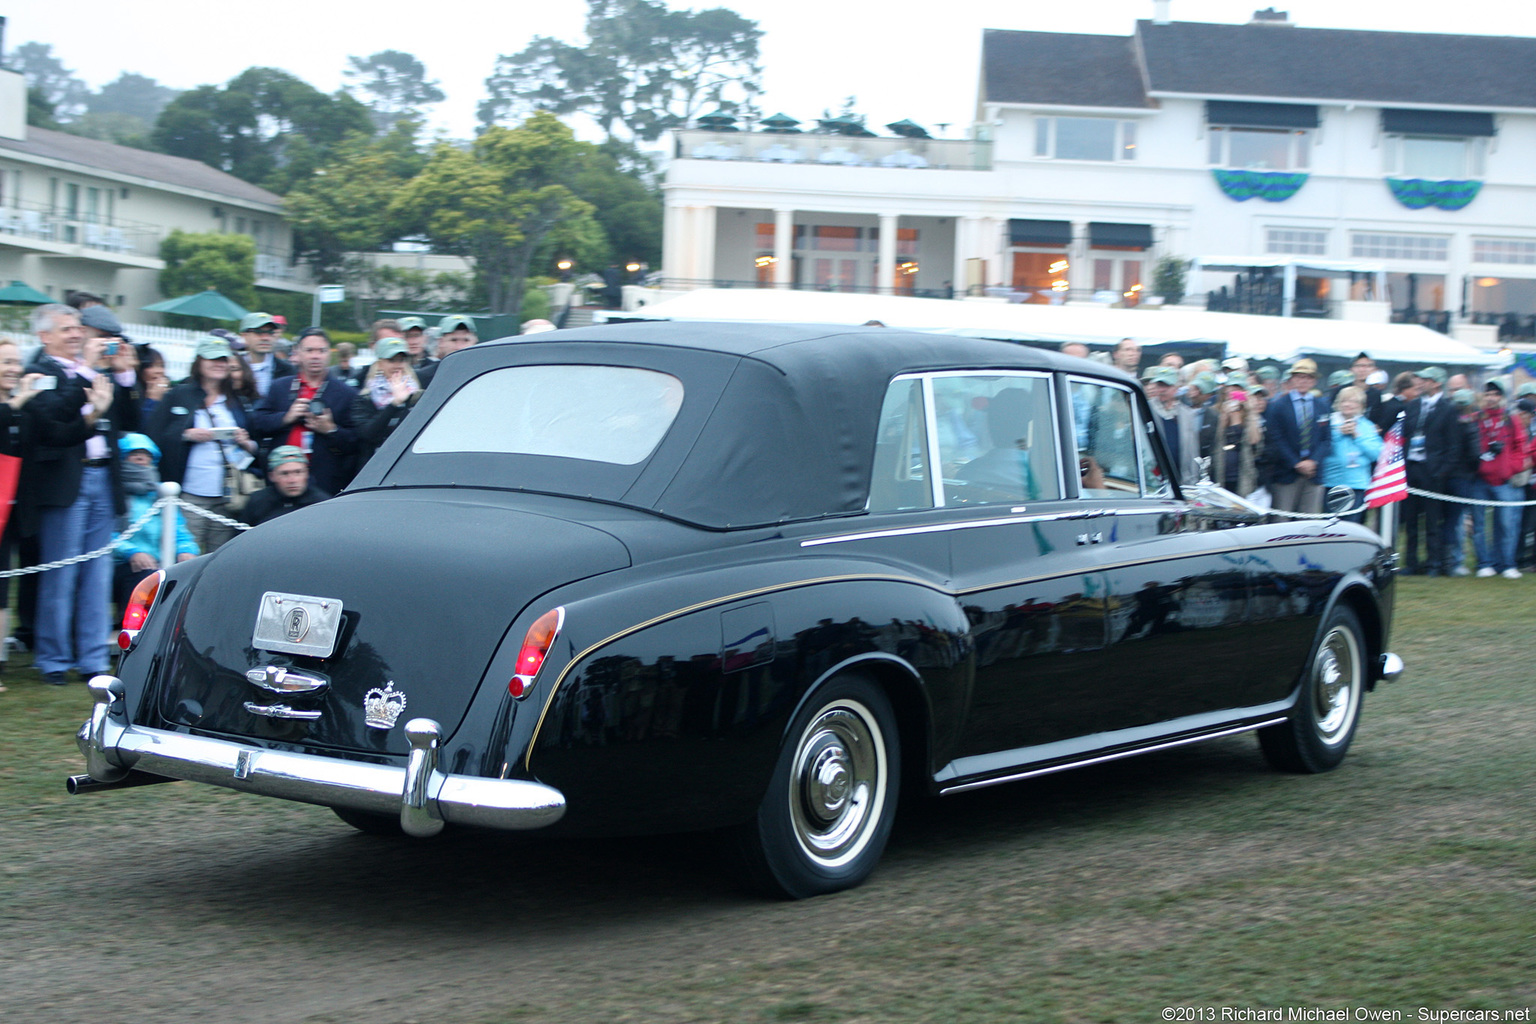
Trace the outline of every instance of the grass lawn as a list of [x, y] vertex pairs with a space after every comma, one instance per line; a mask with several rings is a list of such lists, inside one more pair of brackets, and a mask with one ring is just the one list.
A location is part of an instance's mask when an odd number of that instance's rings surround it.
[[[540, 843], [479, 834], [406, 844], [354, 835], [324, 811], [179, 783], [70, 799], [61, 778], [83, 769], [71, 735], [90, 707], [83, 686], [45, 688], [28, 669], [9, 671], [0, 701], [0, 797], [7, 848], [0, 870], [0, 1001], [10, 1022], [88, 1019], [191, 1020], [214, 1004], [222, 1021], [740, 1021], [995, 1022], [1224, 1020], [1245, 1009], [1311, 1009], [1398, 1013], [1411, 1021], [1427, 1010], [1528, 1010], [1536, 1001], [1536, 580], [1402, 579], [1392, 646], [1408, 664], [1404, 679], [1368, 695], [1359, 734], [1343, 767], [1321, 777], [1270, 773], [1247, 736], [955, 797], [903, 813], [882, 867], [862, 889], [809, 901], [770, 904], [739, 894], [699, 839]], [[110, 964], [111, 978], [80, 971], [82, 963]]]

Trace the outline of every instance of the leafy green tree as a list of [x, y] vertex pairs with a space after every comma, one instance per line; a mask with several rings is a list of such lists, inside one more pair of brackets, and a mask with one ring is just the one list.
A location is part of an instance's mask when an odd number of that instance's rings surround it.
[[160, 290], [166, 297], [176, 297], [212, 288], [249, 309], [255, 306], [255, 242], [245, 234], [191, 233], [178, 230], [172, 231], [161, 243], [160, 256], [166, 265], [159, 275]]
[[578, 270], [599, 271], [611, 262], [627, 263], [633, 260], [658, 267], [661, 263], [663, 202], [660, 192], [627, 157], [628, 147], [614, 140], [584, 154], [581, 168], [571, 180], [571, 188], [579, 196], [593, 205], [597, 222], [601, 225], [609, 248], [595, 262], [576, 257]]
[[164, 107], [153, 128], [151, 141], [163, 152], [200, 161], [282, 194], [326, 163], [330, 152], [351, 133], [373, 134], [373, 122], [366, 107], [343, 91], [329, 96], [287, 72], [270, 68], [249, 68], [222, 87], [204, 86], [182, 93]]
[[178, 90], [159, 84], [155, 79], [135, 73], [123, 72], [117, 79], [107, 84], [87, 99], [86, 108], [88, 114], [113, 114], [131, 116], [144, 122], [146, 132], [166, 105], [178, 95]]
[[529, 271], [542, 243], [561, 222], [592, 218], [593, 206], [576, 195], [568, 185], [579, 169], [582, 157], [595, 147], [576, 140], [570, 129], [547, 112], [538, 112], [517, 128], [490, 127], [466, 149], [440, 143], [422, 171], [402, 189], [390, 207], [398, 227], [419, 232], [439, 251], [457, 253], [471, 260], [492, 312], [516, 313], [520, 308]]
[[622, 129], [635, 138], [652, 141], [669, 128], [681, 126], [710, 107], [730, 109], [749, 103], [761, 90], [758, 44], [762, 34], [756, 23], [724, 8], [696, 11], [670, 11], [660, 0], [588, 0], [587, 42], [576, 45], [546, 36], [536, 37], [520, 54], [499, 56], [494, 72], [486, 81], [489, 98], [479, 105], [479, 120], [488, 125], [515, 120], [536, 109], [562, 115], [581, 113], [591, 117], [611, 139]]
[[27, 122], [29, 126], [53, 130], [60, 130], [62, 126], [56, 121], [54, 104], [48, 101], [42, 90], [34, 86], [27, 89]]
[[377, 129], [385, 133], [401, 120], [422, 121], [421, 107], [441, 102], [446, 98], [437, 81], [427, 81], [425, 65], [411, 54], [396, 50], [385, 50], [364, 58], [350, 56], [344, 75], [352, 83], [350, 89], [369, 107]]
[[46, 104], [52, 117], [61, 124], [70, 121], [84, 112], [89, 95], [89, 88], [54, 55], [50, 44], [28, 42], [17, 47], [11, 55], [7, 65], [23, 74], [30, 89], [37, 90], [42, 103]]

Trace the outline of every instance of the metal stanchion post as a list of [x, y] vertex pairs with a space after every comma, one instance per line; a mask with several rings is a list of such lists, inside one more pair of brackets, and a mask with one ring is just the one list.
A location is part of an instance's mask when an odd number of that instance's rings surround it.
[[1396, 514], [1400, 502], [1389, 502], [1379, 507], [1380, 519], [1380, 535], [1387, 548], [1396, 550]]
[[177, 532], [176, 528], [178, 509], [175, 499], [179, 496], [181, 489], [178, 483], [166, 481], [159, 484], [158, 493], [160, 497], [170, 499], [161, 510], [160, 564], [162, 568], [169, 568], [175, 564], [177, 555]]

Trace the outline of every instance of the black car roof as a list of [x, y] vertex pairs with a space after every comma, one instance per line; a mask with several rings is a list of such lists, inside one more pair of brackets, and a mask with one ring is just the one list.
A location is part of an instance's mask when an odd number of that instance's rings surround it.
[[[467, 380], [498, 367], [525, 364], [597, 363], [642, 366], [674, 374], [685, 381], [685, 397], [677, 420], [649, 459], [634, 468], [524, 456], [407, 456], [408, 437], [392, 437], [357, 483], [429, 484], [436, 475], [422, 460], [456, 459], [450, 475], [456, 480], [511, 475], [526, 489], [597, 498], [645, 508], [701, 526], [733, 528], [859, 512], [865, 507], [880, 407], [889, 381], [898, 374], [957, 369], [1075, 370], [1131, 380], [1111, 368], [1016, 343], [874, 327], [686, 322], [648, 322], [598, 326], [484, 343], [447, 358], [410, 424], [396, 435], [414, 435], [449, 394]], [[490, 460], [524, 460], [496, 468]]]

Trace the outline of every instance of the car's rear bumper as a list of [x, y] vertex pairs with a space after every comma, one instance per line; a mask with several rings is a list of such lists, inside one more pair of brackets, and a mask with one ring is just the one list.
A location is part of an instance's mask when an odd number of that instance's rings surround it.
[[423, 837], [440, 831], [445, 822], [513, 830], [535, 829], [553, 824], [565, 814], [565, 798], [557, 789], [532, 781], [446, 774], [438, 770], [440, 726], [429, 718], [412, 719], [405, 727], [412, 746], [407, 766], [402, 767], [297, 753], [129, 724], [123, 711], [123, 682], [112, 675], [93, 677], [89, 685], [96, 702], [91, 720], [82, 726], [77, 741], [87, 760], [88, 780], [74, 779], [81, 791], [143, 781], [138, 774], [206, 783], [255, 794], [399, 817], [405, 832]]

